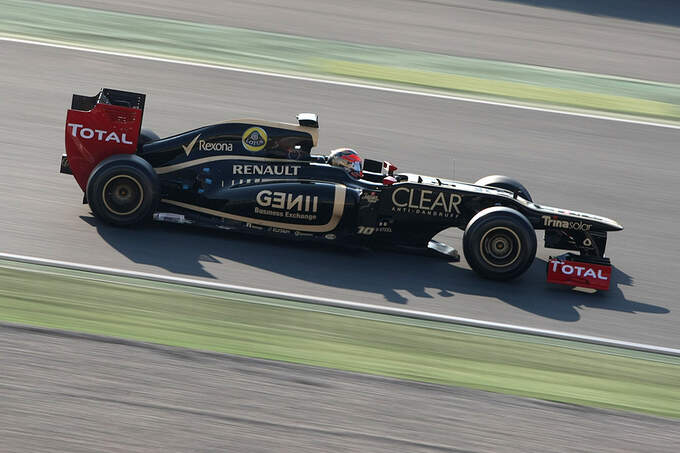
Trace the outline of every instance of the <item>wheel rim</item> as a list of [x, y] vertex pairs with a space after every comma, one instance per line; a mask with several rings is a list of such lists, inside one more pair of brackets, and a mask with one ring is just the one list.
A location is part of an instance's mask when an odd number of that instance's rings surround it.
[[521, 250], [521, 242], [518, 235], [512, 229], [505, 227], [496, 227], [487, 231], [482, 237], [480, 241], [480, 249], [481, 255], [485, 262], [491, 266], [496, 267], [507, 267], [512, 265], [518, 261]]
[[102, 193], [102, 199], [105, 206], [111, 213], [122, 216], [129, 215], [137, 211], [143, 202], [144, 196], [142, 186], [134, 177], [127, 175], [118, 175], [109, 179], [104, 186]]

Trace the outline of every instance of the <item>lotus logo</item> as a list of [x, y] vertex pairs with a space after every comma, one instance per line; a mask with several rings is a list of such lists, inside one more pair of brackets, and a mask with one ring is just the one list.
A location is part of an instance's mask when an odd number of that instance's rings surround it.
[[260, 151], [266, 147], [267, 141], [267, 134], [262, 128], [258, 127], [252, 127], [247, 129], [242, 136], [242, 143], [245, 149], [252, 152], [256, 152]]
[[187, 157], [188, 157], [199, 138], [201, 134], [199, 134], [193, 138], [190, 143], [186, 145], [182, 145], [182, 147]]

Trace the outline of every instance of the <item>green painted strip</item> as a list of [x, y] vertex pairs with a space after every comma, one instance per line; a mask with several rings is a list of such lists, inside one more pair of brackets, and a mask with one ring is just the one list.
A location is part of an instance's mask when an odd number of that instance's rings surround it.
[[671, 120], [680, 120], [680, 86], [671, 84], [517, 64], [317, 39], [242, 29], [29, 1], [0, 0], [0, 36], [15, 37], [128, 53], [206, 63], [328, 78], [341, 78], [395, 86], [410, 86], [419, 89], [477, 97], [489, 97], [533, 104], [556, 105], [573, 108]]
[[126, 277], [40, 265], [0, 259], [0, 268], [76, 278], [81, 280], [113, 283], [122, 285], [188, 293], [195, 295], [272, 306], [311, 311], [419, 327], [479, 335], [502, 339], [569, 348], [580, 350], [680, 365], [680, 357], [588, 343], [478, 327], [370, 312], [268, 297], [261, 297], [240, 293]]
[[669, 103], [601, 93], [591, 92], [506, 81], [444, 73], [440, 73], [345, 61], [319, 60], [319, 67], [329, 73], [371, 80], [394, 82], [468, 93], [474, 93], [556, 105], [628, 114], [672, 119], [680, 114], [680, 107]]
[[461, 386], [578, 404], [652, 413], [665, 416], [680, 417], [679, 358], [605, 348], [460, 326], [454, 326], [285, 301], [99, 274], [0, 261], [0, 321], [70, 330], [177, 346], [315, 365], [421, 381]]

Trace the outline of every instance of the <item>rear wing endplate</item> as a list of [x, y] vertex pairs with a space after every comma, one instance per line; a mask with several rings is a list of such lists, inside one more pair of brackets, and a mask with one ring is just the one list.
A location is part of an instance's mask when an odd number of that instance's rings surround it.
[[145, 99], [145, 94], [103, 88], [96, 96], [73, 95], [71, 107], [67, 113], [65, 129], [65, 146], [68, 166], [81, 188], [85, 190], [89, 176], [96, 165], [109, 157], [119, 154], [133, 154], [137, 152], [138, 140], [141, 128]]

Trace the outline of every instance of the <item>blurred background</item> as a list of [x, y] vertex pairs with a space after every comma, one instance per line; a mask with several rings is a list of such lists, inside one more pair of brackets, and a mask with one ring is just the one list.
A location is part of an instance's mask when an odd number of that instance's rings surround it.
[[[0, 252], [338, 299], [679, 349], [680, 231], [678, 137], [680, 126], [680, 3], [673, 1], [489, 0], [255, 1], [34, 1], [0, 0], [0, 87], [2, 163], [0, 167]], [[287, 303], [244, 299], [243, 295], [205, 292], [0, 261], [0, 438], [2, 451], [635, 451], [673, 451], [678, 442], [678, 358], [589, 347], [485, 331], [423, 325], [348, 313], [315, 313]], [[238, 117], [292, 122], [298, 112], [318, 112], [320, 121], [319, 153], [349, 145], [364, 157], [393, 162], [400, 170], [470, 181], [492, 174], [506, 174], [523, 182], [537, 202], [600, 214], [621, 222], [627, 229], [610, 237], [608, 250], [615, 267], [611, 291], [604, 296], [545, 285], [547, 251], [540, 246], [534, 267], [513, 285], [482, 281], [466, 265], [380, 252], [354, 253], [160, 225], [130, 231], [99, 224], [92, 216], [76, 183], [57, 171], [64, 140], [64, 119], [72, 94], [95, 95], [103, 86], [148, 94], [143, 126], [165, 136]], [[462, 231], [444, 231], [439, 238], [457, 247]]]

